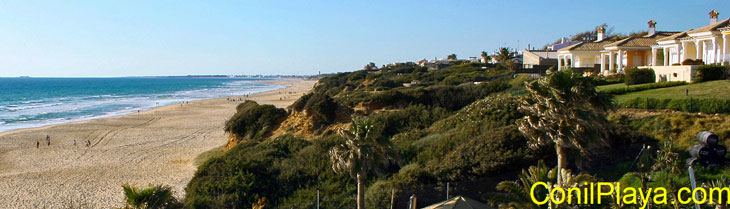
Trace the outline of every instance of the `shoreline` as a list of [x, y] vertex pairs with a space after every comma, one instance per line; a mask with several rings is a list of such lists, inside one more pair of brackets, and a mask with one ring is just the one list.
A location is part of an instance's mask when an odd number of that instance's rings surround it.
[[[253, 94], [205, 99], [156, 107], [144, 111], [96, 119], [0, 132], [0, 208], [25, 208], [30, 207], [63, 208], [71, 204], [94, 208], [123, 206], [124, 197], [121, 185], [125, 183], [140, 187], [156, 184], [168, 185], [172, 187], [176, 197], [184, 197], [184, 188], [197, 170], [193, 161], [199, 155], [214, 148], [225, 145], [227, 137], [223, 130], [224, 123], [235, 111], [235, 107], [244, 100], [252, 100], [262, 104], [272, 104], [281, 108], [286, 107], [312, 88], [316, 80], [294, 79], [264, 81], [288, 87]], [[51, 135], [51, 145], [46, 145], [45, 135]], [[242, 101], [227, 101], [227, 98], [241, 98]], [[43, 142], [37, 149], [36, 142]], [[91, 146], [84, 146], [88, 140]]]
[[[175, 105], [182, 104], [178, 102], [165, 105], [149, 107], [145, 107], [139, 112], [134, 112], [134, 111], [125, 113], [109, 115], [107, 116], [103, 115], [95, 116], [85, 119], [80, 118], [66, 122], [48, 124], [35, 127], [30, 127], [14, 129], [4, 131], [0, 131], [0, 137], [9, 134], [16, 133], [14, 132], [33, 130], [45, 128], [49, 128], [55, 126], [70, 124], [77, 124], [81, 123], [100, 119], [120, 117], [127, 115], [152, 111], [155, 109]], [[275, 91], [285, 89], [291, 87], [291, 85], [281, 84], [284, 83], [289, 83], [286, 81], [293, 80], [302, 80], [304, 79], [290, 78], [284, 78], [286, 79], [268, 80], [255, 80], [250, 82], [257, 83], [268, 83], [274, 85], [279, 85], [284, 87], [254, 93], [250, 95], [254, 95], [271, 91]], [[240, 97], [246, 95], [233, 95], [235, 96], [218, 97], [199, 99], [194, 99], [189, 101], [189, 103], [193, 103], [206, 100], [218, 99], [222, 98], [231, 97]]]

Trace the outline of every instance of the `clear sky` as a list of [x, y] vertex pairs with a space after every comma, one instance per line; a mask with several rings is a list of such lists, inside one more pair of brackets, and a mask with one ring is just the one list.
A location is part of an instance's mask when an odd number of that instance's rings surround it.
[[350, 71], [362, 68], [368, 62], [375, 62], [378, 66], [392, 62], [439, 58], [454, 53], [459, 57], [478, 56], [481, 51], [493, 52], [497, 47], [504, 46], [523, 49], [529, 44], [540, 47], [563, 36], [592, 29], [596, 26], [605, 23], [613, 27], [614, 32], [624, 33], [646, 30], [648, 21], [653, 18], [657, 23], [657, 30], [681, 31], [706, 25], [709, 21], [708, 12], [712, 9], [718, 9], [721, 20], [730, 17], [730, 0], [596, 1], [533, 0], [505, 1], [376, 1], [318, 1], [314, 0], [266, 1], [66, 1], [0, 0], [0, 76], [130, 76], [208, 74], [309, 74]]

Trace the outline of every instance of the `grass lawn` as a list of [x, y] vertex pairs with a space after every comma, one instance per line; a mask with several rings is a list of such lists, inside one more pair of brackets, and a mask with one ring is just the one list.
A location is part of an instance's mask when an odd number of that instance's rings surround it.
[[[620, 103], [636, 97], [647, 98], [655, 98], [662, 99], [666, 98], [675, 99], [689, 98], [685, 94], [685, 90], [689, 88], [689, 95], [694, 99], [709, 98], [726, 99], [730, 99], [730, 80], [718, 80], [716, 81], [712, 81], [695, 84], [691, 84], [679, 86], [648, 90], [619, 95], [615, 97], [616, 102]], [[620, 86], [625, 84], [614, 84], [612, 85], [598, 86], [599, 91], [602, 87], [607, 88], [609, 86], [614, 86], [610, 88], [620, 87]]]
[[613, 84], [597, 86], [596, 88], [598, 91], [602, 91], [602, 90], [618, 88], [624, 88], [628, 86], [624, 83], [616, 83], [618, 84]]

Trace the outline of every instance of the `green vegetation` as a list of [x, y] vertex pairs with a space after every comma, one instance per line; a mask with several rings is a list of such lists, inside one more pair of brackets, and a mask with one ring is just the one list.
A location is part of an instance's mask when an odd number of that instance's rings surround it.
[[730, 99], [667, 99], [645, 98], [635, 98], [618, 104], [621, 106], [626, 108], [649, 109], [666, 109], [687, 112], [698, 112], [714, 114], [715, 113], [730, 113]]
[[730, 87], [730, 80], [719, 80], [693, 84], [672, 87], [655, 89], [648, 90], [615, 96], [616, 103], [619, 104], [635, 98], [644, 98], [667, 99], [689, 99], [690, 97], [694, 99], [730, 99], [730, 94], [726, 93]]
[[222, 145], [221, 147], [217, 147], [202, 153], [197, 156], [193, 160], [193, 165], [197, 167], [201, 165], [205, 162], [214, 157], [218, 157], [223, 155], [226, 153], [225, 152]]
[[681, 81], [671, 81], [673, 82], [668, 82], [650, 83], [634, 85], [619, 84], [615, 84], [600, 86], [597, 87], [597, 90], [606, 94], [619, 95], [634, 92], [647, 90], [652, 89], [671, 87], [685, 85], [687, 84], [687, 82]]
[[357, 181], [357, 209], [365, 209], [365, 199], [364, 182], [370, 172], [379, 172], [383, 167], [387, 167], [391, 164], [397, 164], [398, 159], [397, 154], [393, 148], [391, 142], [386, 138], [374, 134], [372, 120], [365, 118], [358, 118], [353, 120], [350, 130], [340, 130], [340, 135], [345, 139], [345, 143], [334, 146], [329, 152], [329, 156], [335, 173], [346, 173]]
[[617, 73], [619, 74], [612, 74], [604, 77], [596, 78], [596, 84], [599, 85], [608, 85], [613, 84], [624, 83], [625, 81], [625, 74], [621, 73]]
[[[682, 113], [675, 112], [668, 114], [654, 114], [646, 116], [640, 116], [627, 117], [624, 122], [629, 128], [646, 134], [661, 141], [667, 141], [672, 143], [678, 149], [685, 151], [695, 142], [693, 141], [699, 131], [711, 131], [715, 133], [722, 139], [726, 145], [730, 145], [730, 116], [726, 115], [714, 115]], [[618, 116], [614, 115], [612, 120], [621, 120]]]
[[[502, 207], [529, 208], [536, 206], [525, 200], [525, 190], [534, 181], [541, 180], [565, 186], [578, 185], [588, 180], [619, 181], [638, 186], [684, 185], [686, 179], [684, 171], [674, 167], [687, 156], [678, 154], [691, 145], [690, 138], [701, 130], [715, 131], [721, 138], [730, 137], [730, 117], [723, 115], [702, 115], [686, 113], [627, 113], [625, 108], [613, 113], [609, 92], [618, 93], [617, 102], [634, 101], [646, 92], [656, 92], [656, 99], [684, 99], [684, 89], [689, 89], [695, 103], [697, 98], [730, 97], [723, 92], [730, 88], [730, 81], [716, 81], [669, 87], [681, 83], [649, 84], [622, 86], [625, 77], [621, 74], [604, 77], [584, 77], [569, 70], [554, 72], [542, 79], [533, 80], [523, 75], [514, 76], [506, 66], [455, 62], [450, 67], [435, 69], [409, 64], [389, 65], [376, 70], [341, 73], [322, 78], [312, 92], [302, 97], [286, 110], [250, 102], [239, 105], [237, 112], [226, 125], [226, 131], [252, 139], [239, 143], [224, 153], [210, 152], [201, 157], [202, 162], [186, 189], [185, 206], [191, 208], [313, 208], [319, 191], [321, 208], [389, 208], [392, 191], [396, 208], [404, 208], [410, 194], [419, 197], [419, 207], [442, 200], [446, 182], [451, 184], [451, 192]], [[283, 118], [303, 115], [315, 123], [321, 134], [271, 136], [271, 130], [279, 126]], [[730, 168], [717, 171], [701, 170], [699, 177], [703, 183], [730, 172]], [[643, 144], [653, 148], [634, 165], [633, 161]], [[705, 108], [698, 104], [695, 108], [722, 109], [729, 104], [709, 103]], [[656, 204], [651, 208], [667, 208]], [[574, 174], [567, 169], [582, 171]], [[664, 144], [657, 149], [658, 141]]]
[[645, 69], [639, 68], [633, 67], [635, 68], [626, 69], [625, 72], [625, 81], [626, 85], [631, 85], [648, 83], [652, 83], [656, 81], [655, 74], [653, 69]]
[[457, 55], [455, 54], [451, 54], [447, 56], [447, 59], [450, 60], [456, 60], [457, 59]]
[[[541, 206], [534, 204], [530, 195], [533, 191], [531, 191], [532, 186], [538, 183], [545, 183], [549, 185], [556, 185], [565, 188], [579, 188], [582, 190], [588, 187], [585, 183], [595, 182], [596, 178], [587, 174], [583, 174], [573, 175], [571, 171], [564, 169], [559, 173], [557, 168], [549, 168], [541, 161], [535, 166], [531, 166], [527, 169], [522, 171], [517, 181], [505, 181], [501, 182], [496, 186], [497, 190], [505, 192], [507, 194], [498, 194], [491, 199], [495, 202], [499, 204], [499, 208], [553, 208], [558, 207], [551, 202]], [[546, 189], [538, 188], [534, 192], [535, 199], [542, 200], [549, 196], [549, 191]], [[575, 203], [577, 199], [570, 201]], [[577, 205], [572, 206], [577, 207]]]
[[[322, 141], [310, 142], [290, 136], [282, 136], [261, 142], [257, 141], [249, 141], [238, 144], [222, 156], [212, 158], [201, 166], [186, 188], [185, 205], [196, 208], [232, 208], [252, 205], [262, 198], [266, 198], [270, 204], [276, 205], [280, 203], [282, 198], [291, 194], [303, 185], [314, 184], [319, 177], [334, 176], [333, 172], [325, 172], [329, 167], [326, 153], [332, 145]], [[344, 192], [341, 185], [333, 192]]]
[[225, 123], [225, 131], [236, 135], [239, 140], [243, 138], [254, 139], [261, 139], [268, 136], [268, 135], [286, 116], [286, 111], [282, 109], [277, 108], [272, 105], [260, 105], [253, 101], [247, 100], [236, 107], [237, 112]]
[[136, 187], [124, 184], [123, 187], [126, 199], [127, 208], [149, 209], [172, 208], [183, 208], [183, 205], [178, 200], [174, 198], [173, 193], [171, 187], [167, 186], [158, 185], [154, 186], [144, 189], [140, 189]]
[[696, 83], [708, 81], [725, 79], [728, 73], [728, 68], [720, 65], [702, 65], [695, 69], [695, 73], [693, 82], [698, 82]]
[[515, 57], [516, 52], [512, 51], [510, 48], [506, 47], [501, 47], [494, 53], [495, 58], [500, 64], [505, 66], [510, 69], [512, 69], [514, 64], [513, 60]]
[[335, 102], [330, 96], [322, 94], [318, 94], [310, 93], [311, 94], [304, 95], [291, 106], [294, 110], [304, 112], [313, 119], [317, 127], [333, 123], [335, 119], [338, 106]]
[[[567, 149], [578, 149], [582, 155], [589, 155], [608, 146], [607, 138], [610, 126], [611, 126], [605, 118], [606, 111], [613, 109], [610, 96], [596, 92], [595, 83], [592, 78], [583, 76], [570, 70], [562, 70], [551, 74], [544, 78], [528, 83], [526, 87], [530, 93], [522, 98], [519, 109], [526, 113], [525, 117], [517, 121], [520, 130], [529, 140], [530, 146], [536, 147], [549, 145], [555, 147], [557, 156], [557, 167], [559, 172], [567, 167]], [[562, 184], [559, 177], [557, 183]]]

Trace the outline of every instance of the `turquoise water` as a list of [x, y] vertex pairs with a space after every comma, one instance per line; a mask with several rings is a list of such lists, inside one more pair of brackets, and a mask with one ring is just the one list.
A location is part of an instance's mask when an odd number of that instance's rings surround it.
[[282, 88], [282, 86], [256, 82], [265, 79], [205, 78], [0, 78], [0, 132], [14, 129], [35, 127], [119, 115], [148, 109], [160, 105], [164, 105], [204, 99], [248, 94]]

